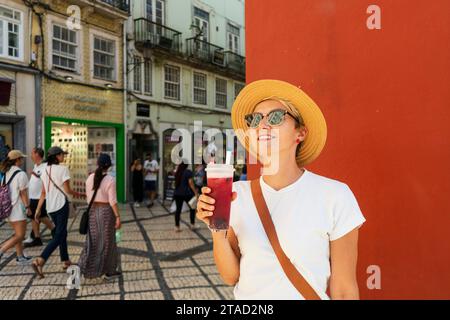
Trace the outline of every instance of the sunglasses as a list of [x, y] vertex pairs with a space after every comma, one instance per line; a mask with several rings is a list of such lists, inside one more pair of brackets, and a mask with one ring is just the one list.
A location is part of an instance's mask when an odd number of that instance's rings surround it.
[[282, 109], [275, 109], [266, 114], [266, 115], [262, 113], [256, 112], [249, 114], [245, 115], [245, 120], [249, 128], [257, 128], [263, 119], [267, 116], [267, 121], [270, 126], [278, 126], [284, 123], [286, 115], [290, 116], [297, 122], [299, 121], [295, 116], [286, 110]]

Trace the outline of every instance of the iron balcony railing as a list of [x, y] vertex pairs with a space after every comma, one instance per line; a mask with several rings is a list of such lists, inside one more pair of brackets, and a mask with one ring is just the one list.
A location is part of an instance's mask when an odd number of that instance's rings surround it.
[[227, 67], [233, 70], [242, 74], [245, 74], [245, 57], [242, 56], [234, 52], [230, 51], [226, 51], [225, 54], [225, 62]]
[[114, 7], [123, 11], [129, 12], [129, 0], [101, 0], [101, 1], [110, 5]]
[[224, 53], [223, 48], [210, 43], [206, 41], [195, 38], [186, 39], [187, 49], [187, 54], [190, 58], [194, 58], [206, 62], [221, 66], [225, 66], [225, 57]]
[[151, 21], [144, 18], [134, 19], [135, 42], [149, 48], [153, 48], [157, 47], [165, 50], [179, 53], [181, 50], [181, 32]]

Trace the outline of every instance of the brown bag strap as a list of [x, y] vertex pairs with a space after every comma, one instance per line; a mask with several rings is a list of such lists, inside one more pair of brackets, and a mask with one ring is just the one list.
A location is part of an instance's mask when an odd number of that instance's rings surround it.
[[259, 179], [251, 180], [251, 190], [254, 202], [261, 221], [267, 236], [280, 264], [286, 275], [291, 282], [301, 295], [307, 300], [321, 300], [317, 293], [315, 291], [304, 278], [286, 255], [281, 246], [272, 220], [266, 203], [262, 191], [260, 184]]

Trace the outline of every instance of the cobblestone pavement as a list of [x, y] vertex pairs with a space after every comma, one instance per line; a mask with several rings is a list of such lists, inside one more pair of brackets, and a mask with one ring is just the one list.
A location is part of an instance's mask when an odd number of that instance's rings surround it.
[[[5, 254], [0, 262], [0, 299], [115, 299], [119, 300], [164, 299], [233, 299], [232, 288], [223, 283], [214, 265], [210, 232], [203, 224], [198, 222], [199, 229], [192, 231], [188, 228], [188, 213], [182, 213], [182, 233], [174, 233], [174, 218], [162, 204], [156, 204], [151, 208], [132, 208], [129, 204], [121, 206], [123, 237], [119, 244], [121, 277], [117, 279], [108, 281], [101, 279], [81, 279], [81, 289], [67, 289], [66, 285], [69, 274], [62, 271], [58, 249], [48, 261], [44, 269], [46, 275], [45, 279], [37, 279], [30, 266], [17, 266], [15, 250], [11, 249]], [[80, 215], [69, 220], [69, 234], [68, 238], [69, 252], [72, 262], [77, 262], [84, 244], [84, 237], [78, 233], [78, 228]], [[0, 244], [13, 234], [9, 224], [2, 222], [0, 226]], [[43, 247], [25, 249], [25, 254], [31, 256], [39, 255]], [[45, 229], [42, 236], [45, 245], [48, 241], [51, 233]], [[31, 224], [28, 224], [27, 235], [31, 229]]]

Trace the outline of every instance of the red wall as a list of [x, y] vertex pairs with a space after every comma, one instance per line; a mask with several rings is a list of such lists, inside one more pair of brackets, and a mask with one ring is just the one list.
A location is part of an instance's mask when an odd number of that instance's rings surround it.
[[[354, 192], [367, 221], [361, 230], [358, 272], [360, 290], [362, 299], [450, 299], [450, 99], [450, 1], [446, 0], [370, 0], [246, 0], [246, 36], [247, 82], [267, 78], [281, 79], [302, 87], [320, 106], [327, 120], [328, 128], [328, 140], [322, 155], [309, 169], [319, 174], [346, 182]], [[365, 12], [371, 3], [381, 7], [381, 30], [367, 30], [366, 19], [370, 16]], [[381, 290], [369, 290], [366, 285], [367, 275], [366, 270], [369, 265], [378, 265], [381, 269]], [[249, 169], [250, 179], [256, 175], [255, 167]]]

